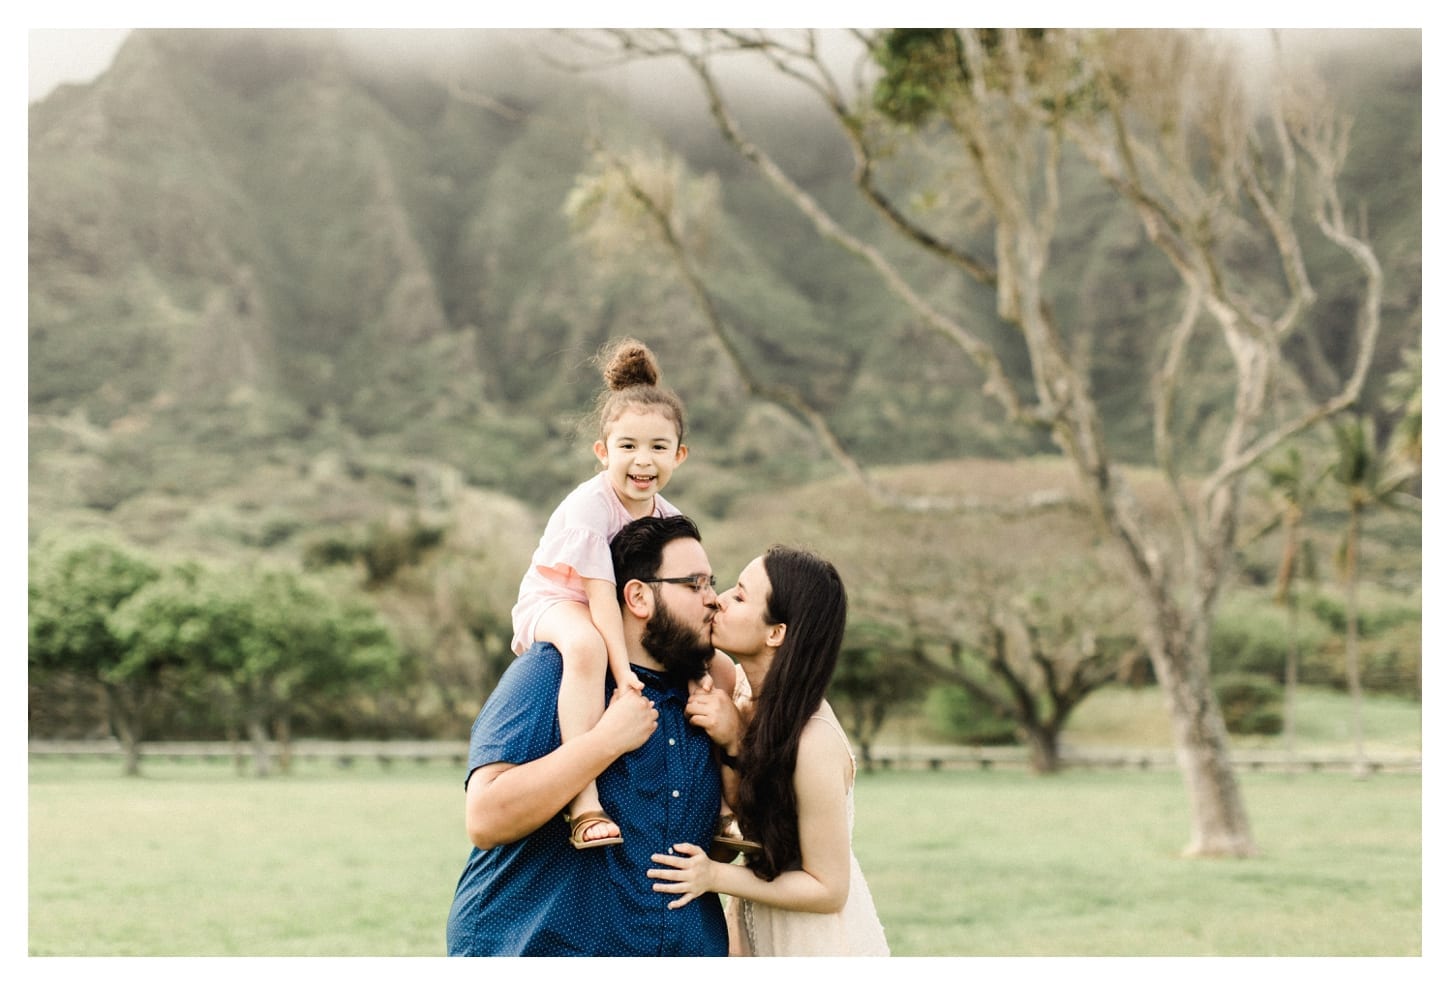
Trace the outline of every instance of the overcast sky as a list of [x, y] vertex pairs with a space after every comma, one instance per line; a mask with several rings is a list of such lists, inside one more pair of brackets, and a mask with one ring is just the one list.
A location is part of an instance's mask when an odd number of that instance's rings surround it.
[[61, 83], [90, 81], [107, 68], [129, 29], [47, 29], [30, 31], [28, 69], [30, 102], [41, 99]]
[[[1414, 27], [1422, 25], [1426, 17], [1417, 3], [1392, 0], [1352, 5], [1358, 16], [1322, 6], [1307, 23], [1302, 3], [1281, 3], [1276, 0], [1217, 0], [1217, 14], [1179, 23], [1179, 16], [1139, 1], [1099, 0], [1088, 19], [1104, 25], [1183, 26], [1217, 24], [1224, 26]], [[29, 103], [42, 98], [63, 82], [87, 82], [108, 67], [129, 28], [66, 27], [66, 8], [84, 24], [115, 22], [115, 9], [71, 0], [55, 0], [56, 17], [47, 10], [47, 23], [57, 26], [29, 30]], [[837, 0], [826, 17], [818, 4], [793, 4], [791, 0], [736, 0], [723, 8], [708, 2], [689, 5], [689, 22], [763, 26], [780, 25], [782, 16], [792, 26], [823, 26], [874, 23], [880, 18], [861, 14], [880, 7], [851, 0]], [[253, 0], [251, 20], [234, 15], [224, 21], [208, 23], [191, 9], [184, 17], [165, 16], [166, 4], [158, 10], [147, 0], [123, 7], [132, 23], [165, 26], [258, 27], [275, 26], [338, 26], [335, 6], [327, 16], [308, 15], [312, 0]], [[577, 6], [550, 0], [531, 0], [528, 17], [515, 21], [491, 11], [484, 22], [459, 17], [451, 3], [441, 18], [430, 0], [414, 0], [401, 9], [409, 13], [382, 22], [348, 19], [345, 26], [372, 27], [536, 27], [577, 23]], [[680, 6], [655, 0], [635, 0], [627, 9], [612, 11], [608, 21], [615, 26], [680, 25]], [[1082, 24], [1083, 10], [1079, 5], [1052, 0], [1021, 0], [1013, 15], [1023, 23]], [[936, 5], [909, 0], [895, 0], [891, 8], [899, 20], [917, 23], [941, 18], [900, 16], [923, 7], [928, 12]], [[801, 5], [812, 12], [800, 17]]]

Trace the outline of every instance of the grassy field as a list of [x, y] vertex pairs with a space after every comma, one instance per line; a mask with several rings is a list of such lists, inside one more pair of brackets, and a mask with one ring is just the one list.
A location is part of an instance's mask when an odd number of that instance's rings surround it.
[[[1360, 783], [1345, 775], [1246, 776], [1242, 779], [1262, 854], [1246, 861], [1190, 861], [1177, 856], [1187, 834], [1186, 799], [1175, 774], [1081, 772], [1036, 779], [1022, 772], [864, 773], [858, 786], [857, 849], [896, 955], [1193, 955], [1413, 956], [1421, 950], [1421, 777], [1381, 775]], [[112, 763], [35, 763], [30, 774], [29, 951], [32, 955], [438, 955], [452, 889], [466, 852], [458, 771], [446, 767], [311, 766], [296, 776], [259, 780], [233, 775], [227, 767], [152, 763], [144, 779], [122, 779]]]
[[862, 783], [858, 817], [858, 852], [877, 899], [895, 954], [1117, 956], [1288, 955], [1416, 955], [1421, 946], [1420, 782], [1416, 776], [1388, 776], [1361, 783], [1344, 776], [1249, 776], [1242, 778], [1261, 855], [1245, 861], [1186, 860], [1178, 855], [1187, 838], [1187, 802], [1177, 775], [1072, 773], [1039, 780], [1006, 771], [929, 779], [909, 773], [879, 774]]
[[[1419, 774], [1378, 775], [1361, 782], [1344, 773], [1240, 775], [1260, 856], [1234, 861], [1187, 860], [1178, 855], [1188, 838], [1188, 804], [1177, 773], [1077, 771], [1040, 779], [1017, 770], [862, 773], [858, 784], [856, 846], [895, 955], [933, 956], [1416, 956], [1422, 950], [1422, 783]], [[467, 848], [462, 829], [461, 771], [447, 766], [304, 763], [294, 775], [262, 779], [236, 775], [230, 766], [147, 761], [143, 778], [125, 779], [114, 761], [33, 761], [29, 768], [29, 954], [88, 956], [434, 956], [442, 953], [445, 916]], [[1148, 746], [1167, 742], [1158, 698], [1150, 692], [1110, 691], [1093, 696], [1074, 721], [1073, 743]], [[1411, 702], [1375, 700], [1365, 706], [1367, 748], [1387, 754], [1420, 753], [1420, 708]], [[1306, 692], [1300, 706], [1301, 749], [1346, 751], [1347, 704], [1339, 694]]]

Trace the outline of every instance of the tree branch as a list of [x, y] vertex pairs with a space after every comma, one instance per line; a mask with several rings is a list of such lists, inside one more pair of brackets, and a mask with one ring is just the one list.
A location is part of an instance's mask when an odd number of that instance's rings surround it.
[[1013, 419], [1040, 426], [1045, 422], [1042, 414], [1024, 406], [995, 351], [966, 328], [944, 315], [923, 298], [881, 252], [840, 227], [812, 197], [791, 179], [772, 158], [747, 138], [725, 104], [719, 85], [705, 59], [681, 50], [680, 54], [704, 86], [711, 111], [722, 133], [743, 157], [754, 166], [811, 221], [821, 235], [863, 259], [882, 277], [890, 290], [936, 331], [965, 351], [982, 369], [988, 378], [983, 390], [998, 400]]

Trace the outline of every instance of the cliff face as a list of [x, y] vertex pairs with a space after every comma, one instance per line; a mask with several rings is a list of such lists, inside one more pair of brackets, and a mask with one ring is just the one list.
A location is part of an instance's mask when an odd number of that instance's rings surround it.
[[[337, 378], [339, 360], [377, 367], [392, 347], [426, 346], [458, 330], [446, 314], [439, 266], [460, 270], [472, 265], [450, 254], [436, 215], [465, 216], [485, 207], [439, 167], [452, 148], [436, 138], [437, 118], [399, 118], [367, 90], [339, 38], [324, 32], [136, 32], [122, 49], [113, 68], [91, 87], [65, 89], [32, 110], [30, 156], [31, 406], [40, 412], [83, 408], [103, 421], [147, 400], [227, 395], [238, 387], [279, 391], [314, 411], [329, 403], [346, 412], [362, 381]], [[477, 373], [470, 345], [445, 346], [451, 373]], [[454, 129], [453, 141], [485, 138], [481, 127]]]
[[[854, 259], [819, 241], [803, 220], [754, 180], [682, 91], [656, 93], [669, 107], [651, 112], [646, 97], [623, 109], [593, 78], [550, 70], [527, 32], [161, 31], [134, 31], [107, 72], [91, 85], [64, 87], [31, 108], [29, 142], [29, 386], [32, 502], [112, 509], [145, 491], [213, 489], [265, 459], [311, 463], [347, 454], [437, 461], [473, 482], [548, 502], [587, 472], [590, 460], [572, 426], [589, 405], [598, 380], [588, 358], [607, 337], [635, 333], [656, 346], [669, 383], [685, 396], [701, 449], [689, 471], [704, 482], [709, 459], [757, 484], [797, 480], [820, 453], [787, 421], [760, 428], [739, 383], [669, 261], [626, 256], [610, 269], [574, 242], [562, 207], [588, 161], [589, 138], [603, 133], [614, 147], [672, 145], [699, 179], [718, 182], [718, 213], [710, 223], [710, 287], [741, 349], [769, 382], [789, 382], [810, 397], [865, 462], [1039, 451], [1038, 436], [1008, 433], [970, 361], [913, 322]], [[1055, 301], [1095, 348], [1095, 388], [1108, 395], [1110, 438], [1140, 454], [1155, 321], [1147, 301], [1166, 303], [1138, 267], [1146, 250], [1136, 232], [1103, 246], [1105, 198], [1080, 195], [1064, 211], [1062, 257], [1097, 258], [1066, 265]], [[1391, 303], [1380, 369], [1418, 332], [1418, 155], [1418, 77], [1408, 64], [1357, 61], [1362, 106], [1351, 163], [1390, 160], [1378, 149], [1394, 145], [1396, 170], [1352, 165], [1377, 227], [1396, 231], [1385, 254]], [[849, 190], [850, 159], [828, 124], [785, 103], [755, 107], [763, 133], [783, 147], [789, 164], [852, 225], [895, 247]], [[992, 294], [908, 259], [909, 272], [994, 334]], [[1004, 358], [1025, 382], [1031, 370], [1009, 341]], [[1336, 373], [1334, 350], [1300, 360]]]

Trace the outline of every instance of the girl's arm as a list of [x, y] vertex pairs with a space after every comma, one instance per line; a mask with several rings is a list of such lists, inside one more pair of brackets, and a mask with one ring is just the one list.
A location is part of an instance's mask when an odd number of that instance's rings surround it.
[[655, 854], [651, 860], [664, 867], [647, 870], [656, 891], [679, 895], [668, 907], [677, 909], [706, 892], [715, 892], [752, 900], [784, 909], [832, 914], [845, 905], [849, 885], [850, 863], [850, 837], [846, 816], [846, 781], [850, 766], [838, 736], [827, 726], [812, 722], [802, 733], [794, 778], [802, 854], [801, 869], [780, 873], [774, 880], [766, 881], [744, 866], [712, 861], [697, 845], [676, 845], [676, 855]]
[[728, 697], [733, 695], [735, 684], [736, 666], [729, 656], [716, 649], [714, 656], [708, 662], [707, 668], [714, 688], [721, 690]]
[[583, 581], [592, 622], [604, 640], [609, 669], [617, 687], [628, 687], [642, 693], [643, 685], [631, 669], [625, 644], [622, 616], [614, 583], [604, 579], [584, 578]]

